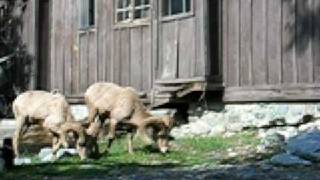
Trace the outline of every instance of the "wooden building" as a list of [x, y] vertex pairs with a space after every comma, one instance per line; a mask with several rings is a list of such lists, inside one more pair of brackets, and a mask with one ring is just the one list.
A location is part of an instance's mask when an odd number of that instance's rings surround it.
[[73, 102], [80, 102], [83, 93], [90, 84], [99, 81], [105, 81], [114, 82], [124, 86], [133, 86], [141, 92], [141, 96], [150, 101], [155, 105], [159, 105], [179, 99], [193, 92], [205, 92], [212, 93], [225, 102], [270, 101], [313, 101], [320, 100], [320, 0], [314, 0], [55, 0], [29, 0], [25, 15], [24, 38], [36, 60], [37, 72], [34, 76], [35, 88], [42, 89], [60, 89]]

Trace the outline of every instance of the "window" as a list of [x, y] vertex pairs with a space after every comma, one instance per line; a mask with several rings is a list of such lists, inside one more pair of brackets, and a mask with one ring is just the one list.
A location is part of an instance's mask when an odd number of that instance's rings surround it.
[[132, 22], [136, 20], [148, 18], [150, 11], [150, 0], [116, 0], [116, 22], [119, 23]]
[[191, 6], [192, 0], [162, 0], [162, 15], [165, 16], [170, 16], [185, 13], [189, 13], [191, 10]]
[[89, 28], [95, 26], [95, 0], [80, 0], [79, 15], [80, 16], [79, 21], [79, 25], [80, 29], [84, 29]]

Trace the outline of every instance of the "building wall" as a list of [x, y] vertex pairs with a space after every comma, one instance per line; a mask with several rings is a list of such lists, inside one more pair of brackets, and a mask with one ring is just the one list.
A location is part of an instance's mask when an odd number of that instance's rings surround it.
[[224, 100], [228, 102], [231, 101], [264, 101], [319, 100], [320, 96], [319, 92], [320, 72], [320, 2], [317, 0], [279, 0], [275, 1], [261, 0], [224, 0], [223, 5], [223, 56], [225, 91]]
[[160, 12], [159, 1], [151, 1], [152, 5], [150, 21], [141, 25], [135, 25], [123, 27], [114, 24], [114, 0], [96, 0], [96, 26], [88, 30], [79, 30], [78, 25], [78, 1], [63, 0], [55, 1], [51, 1], [51, 19], [50, 42], [50, 63], [51, 89], [59, 89], [70, 98], [76, 98], [80, 97], [89, 85], [97, 81], [105, 81], [114, 82], [124, 86], [132, 86], [138, 90], [144, 92], [149, 93], [153, 86], [155, 80], [172, 79], [184, 79], [198, 77], [205, 77], [209, 72], [206, 65], [209, 58], [207, 49], [206, 40], [205, 21], [206, 1], [194, 1], [194, 9], [192, 14], [183, 18], [176, 18], [166, 21], [161, 18], [158, 12]]

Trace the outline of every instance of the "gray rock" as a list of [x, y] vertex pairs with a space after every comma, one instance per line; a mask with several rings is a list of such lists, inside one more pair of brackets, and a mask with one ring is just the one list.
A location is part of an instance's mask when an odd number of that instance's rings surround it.
[[279, 152], [283, 150], [285, 146], [285, 137], [282, 135], [276, 132], [275, 132], [271, 134], [267, 134], [261, 141], [261, 143], [258, 148], [260, 152]]
[[78, 153], [76, 149], [59, 149], [56, 155], [56, 158], [53, 154], [52, 148], [45, 148], [41, 149], [41, 150], [38, 155], [39, 159], [43, 162], [48, 162], [53, 161], [57, 159], [59, 159], [65, 156], [72, 155], [77, 155]]
[[320, 132], [318, 131], [315, 132], [307, 133], [294, 138], [289, 140], [288, 143], [287, 148], [289, 153], [290, 152], [292, 154], [311, 161], [315, 161], [319, 162], [320, 160]]
[[81, 120], [86, 120], [88, 116], [88, 111], [87, 106], [83, 105], [72, 105], [71, 107], [71, 111], [73, 114], [76, 120], [83, 121]]
[[311, 162], [300, 158], [300, 157], [285, 153], [281, 154], [279, 154], [272, 157], [270, 161], [272, 164], [282, 166], [308, 166], [313, 164]]
[[223, 125], [216, 125], [218, 126], [214, 126], [211, 130], [209, 134], [209, 136], [222, 136], [226, 131], [226, 127]]
[[209, 134], [211, 130], [207, 123], [200, 121], [195, 123], [191, 126], [190, 127], [190, 133], [194, 135], [207, 135]]
[[27, 165], [32, 163], [30, 162], [32, 162], [30, 158], [15, 158], [14, 160], [14, 164], [19, 166], [20, 165]]
[[42, 159], [52, 154], [53, 153], [52, 148], [42, 148], [38, 154], [38, 156], [41, 160]]
[[320, 130], [320, 121], [314, 121], [316, 122], [311, 122], [304, 124], [300, 125], [299, 127], [299, 131], [302, 132], [306, 132], [304, 133], [310, 132], [317, 131], [315, 130]]

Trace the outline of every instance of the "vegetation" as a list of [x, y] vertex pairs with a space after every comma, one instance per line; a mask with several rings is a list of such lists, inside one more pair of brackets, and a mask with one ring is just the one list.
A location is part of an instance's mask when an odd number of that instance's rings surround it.
[[[66, 157], [54, 163], [41, 163], [37, 158], [33, 158], [33, 162], [32, 165], [18, 167], [15, 169], [0, 176], [1, 179], [19, 179], [23, 178], [32, 179], [41, 179], [47, 176], [69, 177], [73, 178], [82, 177], [89, 177], [103, 175], [107, 175], [115, 171], [130, 172], [138, 168], [185, 168], [197, 166], [212, 166], [224, 163], [227, 158], [228, 160], [227, 153], [229, 149], [236, 149], [240, 147], [250, 147], [253, 149], [259, 142], [254, 132], [248, 132], [225, 138], [221, 137], [205, 138], [191, 138], [172, 141], [172, 150], [169, 154], [163, 155], [153, 149], [154, 148], [139, 146], [135, 148], [135, 153], [131, 155], [127, 152], [126, 143], [126, 139], [116, 141], [109, 154], [105, 154], [97, 160], [88, 160], [84, 162], [77, 157]], [[106, 144], [101, 142], [100, 149], [102, 151], [106, 150]], [[138, 145], [142, 143], [134, 143]]]

